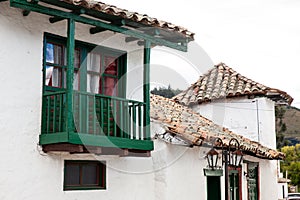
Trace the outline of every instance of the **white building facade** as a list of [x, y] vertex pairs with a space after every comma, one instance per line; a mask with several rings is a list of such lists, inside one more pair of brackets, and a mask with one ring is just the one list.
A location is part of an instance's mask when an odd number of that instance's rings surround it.
[[[55, 1], [35, 1], [13, 0], [9, 2], [0, 0], [0, 36], [1, 40], [0, 65], [2, 70], [0, 90], [4, 96], [0, 101], [1, 156], [0, 199], [6, 200], [23, 199], [55, 199], [59, 200], [108, 199], [143, 199], [147, 200], [192, 199], [208, 199], [207, 177], [202, 173], [207, 164], [205, 157], [210, 147], [188, 147], [169, 144], [159, 139], [149, 140], [159, 133], [153, 126], [150, 132], [145, 131], [150, 115], [147, 111], [150, 102], [147, 98], [147, 82], [150, 44], [167, 46], [179, 50], [186, 51], [188, 41], [193, 40], [193, 34], [185, 29], [171, 30], [171, 24], [162, 24], [160, 37], [156, 37], [157, 31], [135, 31], [135, 28], [145, 28], [140, 15], [133, 19], [123, 18], [110, 13], [114, 7], [98, 4], [94, 7], [84, 1], [79, 5], [71, 1], [55, 3]], [[260, 127], [259, 142], [268, 147], [274, 149], [275, 139], [269, 134], [271, 121], [266, 121], [274, 110], [272, 102], [265, 98], [253, 99], [258, 101], [259, 111], [273, 109], [265, 115], [259, 112], [259, 123], [234, 117], [238, 115], [234, 111], [227, 117], [220, 124], [256, 141], [256, 124]], [[271, 192], [272, 187], [266, 187], [276, 179], [276, 166], [273, 161], [263, 160], [247, 155], [239, 173], [242, 184], [240, 198], [247, 199], [247, 166], [255, 170], [258, 163], [260, 199], [273, 199], [277, 194]], [[209, 118], [210, 105], [200, 107], [200, 113]], [[224, 175], [220, 180], [221, 199], [224, 199]], [[122, 32], [124, 27], [128, 28], [128, 34], [120, 34], [115, 32]], [[97, 6], [110, 7], [100, 11]], [[118, 14], [126, 11], [117, 9]], [[127, 109], [128, 114], [121, 113]], [[69, 39], [74, 36], [74, 40]]]
[[[0, 64], [2, 71], [1, 79], [2, 83], [0, 87], [4, 98], [0, 99], [0, 127], [2, 131], [1, 162], [0, 169], [1, 173], [0, 196], [1, 200], [28, 199], [55, 199], [59, 200], [90, 199], [165, 199], [172, 196], [161, 197], [157, 191], [164, 191], [161, 187], [160, 171], [165, 165], [160, 159], [160, 152], [153, 152], [151, 157], [127, 157], [123, 155], [132, 153], [126, 148], [118, 148], [115, 144], [111, 145], [122, 153], [104, 153], [97, 147], [94, 153], [85, 152], [75, 153], [69, 153], [70, 149], [51, 149], [46, 152], [41, 142], [43, 110], [43, 95], [51, 86], [54, 93], [67, 88], [66, 61], [68, 52], [68, 22], [56, 16], [49, 16], [35, 12], [35, 5], [42, 5], [46, 2], [36, 2], [29, 6], [29, 10], [11, 7], [8, 1], [0, 2], [0, 30], [1, 46]], [[109, 31], [105, 31], [90, 35], [90, 30], [93, 26], [75, 22], [75, 53], [85, 51], [89, 48], [88, 56], [83, 59], [79, 57], [80, 62], [91, 63], [86, 66], [92, 68], [92, 53], [98, 53], [98, 49], [104, 47], [110, 51], [126, 53], [126, 59], [122, 60], [126, 69], [126, 77], [121, 77], [117, 80], [125, 85], [126, 94], [124, 99], [143, 102], [144, 66], [144, 46], [138, 45], [136, 39], [131, 42], [126, 42], [126, 34], [120, 34]], [[95, 90], [100, 90], [99, 84], [100, 78], [96, 78], [96, 83], [92, 83], [92, 75], [98, 76], [96, 72], [87, 78], [84, 92], [91, 93]], [[82, 79], [78, 80], [84, 69], [74, 70], [73, 88], [76, 92], [82, 83]], [[81, 171], [96, 172], [98, 180], [90, 179]], [[66, 173], [72, 173], [80, 168], [80, 174], [83, 178], [74, 175], [67, 177]], [[153, 149], [153, 143], [151, 142], [146, 145], [148, 149], [146, 155]], [[49, 112], [48, 115], [61, 112], [60, 107]], [[62, 97], [53, 97], [52, 100], [56, 98], [56, 106], [63, 102], [57, 100]], [[56, 24], [48, 22], [51, 17], [57, 20]], [[52, 125], [46, 125], [47, 129], [56, 130]], [[113, 78], [115, 72], [111, 72], [107, 77]], [[59, 126], [65, 122], [60, 121], [54, 125]], [[145, 33], [147, 38], [154, 37]], [[75, 57], [75, 69], [78, 61]], [[94, 59], [99, 62], [101, 57]], [[111, 132], [116, 131], [112, 127]], [[178, 165], [176, 172], [180, 169]], [[67, 166], [66, 162], [72, 165]], [[24, 5], [28, 3], [24, 0]], [[95, 45], [95, 49], [90, 48]], [[138, 110], [135, 115], [139, 115]], [[171, 176], [173, 172], [168, 172]], [[139, 150], [138, 147], [133, 150]], [[69, 187], [66, 182], [70, 183]]]
[[[192, 108], [194, 111], [211, 120], [218, 125], [228, 128], [229, 130], [269, 148], [276, 149], [275, 116], [275, 104], [284, 102], [287, 104], [291, 103], [292, 98], [282, 91], [270, 88], [246, 78], [224, 64], [221, 63], [200, 77], [198, 81], [185, 91], [177, 96], [175, 100]], [[235, 198], [231, 196], [231, 198], [238, 199], [278, 199], [277, 189], [278, 185], [278, 170], [279, 166], [276, 160], [269, 160], [254, 156], [248, 155], [244, 156], [243, 163], [239, 171], [239, 193], [241, 197]], [[232, 186], [230, 190], [234, 189]]]

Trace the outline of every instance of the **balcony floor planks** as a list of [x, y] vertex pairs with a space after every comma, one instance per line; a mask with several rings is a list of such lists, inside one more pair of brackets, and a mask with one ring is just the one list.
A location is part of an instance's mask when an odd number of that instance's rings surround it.
[[101, 147], [87, 146], [75, 144], [65, 143], [60, 143], [56, 144], [52, 144], [42, 145], [43, 150], [45, 153], [52, 152], [68, 152], [72, 154], [93, 153], [93, 154], [102, 155], [117, 155], [123, 157], [149, 157], [151, 156], [151, 152], [146, 150], [140, 150], [124, 149], [109, 147]]
[[[62, 132], [62, 133], [40, 134], [40, 145], [44, 146], [52, 144], [60, 144], [62, 143], [67, 144], [82, 145], [86, 147], [94, 147], [97, 155], [100, 150], [95, 147], [105, 147], [119, 149], [129, 149], [128, 155], [134, 154], [136, 150], [137, 151], [142, 151], [146, 152], [154, 150], [153, 141], [149, 140], [138, 140], [126, 138], [111, 137], [102, 135], [97, 135], [77, 133], [70, 133]], [[76, 150], [75, 148], [75, 152], [81, 152], [81, 150]], [[122, 155], [126, 157], [126, 154]]]

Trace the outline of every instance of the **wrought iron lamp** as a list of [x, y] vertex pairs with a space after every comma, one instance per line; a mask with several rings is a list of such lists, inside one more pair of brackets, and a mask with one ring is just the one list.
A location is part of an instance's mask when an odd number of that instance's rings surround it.
[[[232, 166], [236, 168], [239, 167], [242, 161], [243, 155], [240, 149], [240, 145], [237, 139], [233, 138], [229, 141], [227, 149], [226, 150], [222, 150], [223, 155], [225, 159], [224, 159], [223, 163], [225, 164], [225, 200], [229, 200], [230, 199], [229, 194], [229, 175], [228, 166]], [[232, 152], [232, 146], [235, 146], [235, 151]], [[235, 144], [232, 143], [234, 142]]]
[[[229, 141], [228, 146], [224, 147], [223, 141], [219, 138], [218, 138], [214, 141], [219, 143], [221, 145], [219, 145], [222, 149], [222, 167], [224, 164], [225, 166], [225, 200], [229, 200], [229, 177], [228, 166], [232, 166], [236, 168], [240, 166], [242, 162], [243, 157], [243, 153], [240, 149], [240, 145], [237, 139], [233, 138]], [[206, 155], [206, 157], [208, 164], [209, 169], [204, 169], [204, 174], [207, 176], [216, 176], [216, 173], [218, 177], [223, 175], [223, 171], [221, 167], [221, 166], [218, 166], [219, 154], [215, 148], [212, 148]]]
[[[219, 157], [220, 153], [214, 148], [213, 148], [208, 151], [206, 155], [207, 163], [207, 168], [204, 168], [204, 175], [207, 176], [223, 176], [223, 171], [222, 167], [223, 163], [222, 161], [221, 165], [219, 164], [218, 163], [220, 156]], [[218, 138], [220, 140], [221, 144], [223, 142]], [[223, 162], [223, 159], [222, 160]]]
[[214, 149], [216, 148], [212, 148], [207, 154], [206, 156], [208, 164], [208, 167], [213, 170], [217, 168], [219, 156], [219, 153]]
[[[234, 167], [236, 168], [240, 166], [243, 158], [243, 154], [241, 150], [240, 149], [240, 145], [237, 139], [233, 138], [229, 141], [228, 147], [229, 145], [228, 156], [229, 156], [228, 163], [229, 165]], [[231, 149], [231, 145], [232, 147], [231, 143], [234, 141], [237, 145], [236, 150], [232, 152]]]

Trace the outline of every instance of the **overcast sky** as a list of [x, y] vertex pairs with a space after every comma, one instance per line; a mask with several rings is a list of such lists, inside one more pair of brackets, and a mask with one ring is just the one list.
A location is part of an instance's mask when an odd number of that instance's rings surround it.
[[[204, 50], [202, 58], [206, 52], [214, 64], [223, 62], [245, 76], [267, 86], [276, 88], [288, 92], [294, 99], [293, 106], [300, 107], [300, 67], [299, 63], [300, 53], [300, 1], [296, 0], [214, 0], [207, 1], [201, 0], [194, 1], [188, 0], [183, 1], [175, 0], [152, 0], [148, 1], [132, 0], [128, 1], [110, 0], [105, 2], [107, 3], [141, 13], [185, 27], [196, 34], [195, 39], [196, 44]], [[154, 52], [151, 58], [153, 62], [158, 63], [160, 59], [166, 62], [166, 59]], [[191, 77], [188, 78], [189, 84], [196, 81], [198, 74], [191, 72]], [[182, 70], [186, 72], [190, 70]]]

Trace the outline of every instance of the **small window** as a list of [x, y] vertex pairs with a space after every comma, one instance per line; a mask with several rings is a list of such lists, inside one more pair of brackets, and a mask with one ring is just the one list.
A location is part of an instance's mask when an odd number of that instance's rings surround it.
[[72, 161], [68, 160], [70, 161], [65, 161], [64, 174], [64, 190], [71, 190], [92, 189], [105, 189], [106, 187], [106, 167], [105, 163], [97, 161]]

